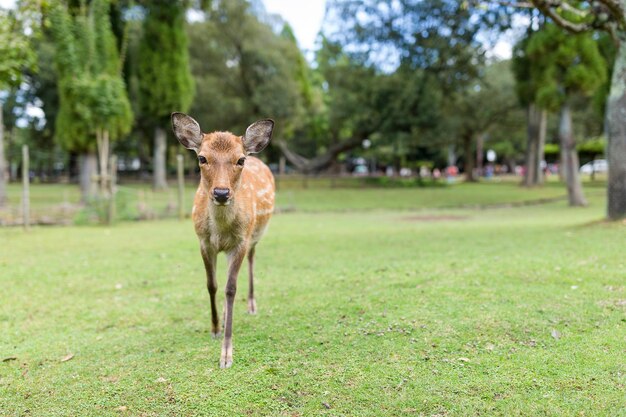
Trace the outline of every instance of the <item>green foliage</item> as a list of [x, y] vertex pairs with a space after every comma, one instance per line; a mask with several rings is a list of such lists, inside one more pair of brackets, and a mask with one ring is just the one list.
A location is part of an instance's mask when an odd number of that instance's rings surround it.
[[597, 43], [590, 34], [573, 35], [550, 23], [545, 26], [531, 36], [526, 47], [526, 52], [532, 63], [531, 76], [536, 82], [536, 100], [539, 105], [552, 111], [556, 111], [574, 94], [590, 95], [606, 81], [607, 72], [606, 67], [606, 62], [599, 51]]
[[560, 147], [558, 144], [550, 143], [546, 143], [544, 147], [544, 154], [547, 158], [551, 157], [554, 158], [558, 158], [560, 153]]
[[527, 34], [514, 45], [512, 53], [512, 63], [511, 67], [514, 75], [516, 93], [521, 106], [526, 107], [535, 101], [537, 89], [537, 81], [533, 76], [533, 63], [527, 53], [527, 49], [531, 34]]
[[194, 96], [194, 81], [190, 71], [187, 35], [184, 30], [186, 6], [180, 1], [155, 0], [146, 2], [145, 10], [146, 14], [143, 24], [143, 32], [138, 53], [138, 67], [139, 95], [141, 116], [161, 126], [172, 111], [180, 111], [185, 112], [189, 110]]
[[133, 115], [126, 92], [125, 84], [120, 73], [121, 64], [108, 14], [109, 4], [107, 0], [93, 0], [88, 9], [82, 8], [79, 14], [73, 17], [59, 1], [53, 3], [50, 14], [51, 26], [56, 48], [55, 61], [59, 80], [58, 84], [60, 105], [57, 117], [55, 138], [67, 149], [80, 152], [95, 149], [94, 134], [99, 130], [107, 130], [112, 140], [118, 139], [129, 132], [133, 122]]
[[35, 55], [29, 39], [24, 32], [23, 22], [17, 17], [15, 12], [6, 10], [0, 8], [0, 90], [19, 86], [22, 80], [25, 71], [31, 70], [35, 67], [36, 61]]
[[206, 21], [189, 25], [191, 63], [198, 90], [192, 111], [203, 128], [209, 130], [219, 129], [242, 133], [249, 124], [256, 119], [270, 117], [276, 121], [276, 137], [289, 140], [304, 135], [307, 121], [321, 104], [321, 99], [314, 90], [308, 65], [298, 48], [290, 28], [283, 24], [281, 33], [277, 33], [256, 14], [250, 4], [245, 0], [220, 1], [220, 6], [206, 11]]
[[607, 146], [607, 142], [606, 137], [596, 137], [598, 138], [593, 138], [582, 143], [578, 144], [576, 148], [578, 152], [582, 154], [595, 155], [599, 155], [604, 153]]

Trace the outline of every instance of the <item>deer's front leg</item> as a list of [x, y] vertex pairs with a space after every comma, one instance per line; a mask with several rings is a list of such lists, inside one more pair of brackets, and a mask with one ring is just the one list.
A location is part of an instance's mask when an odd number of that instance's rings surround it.
[[225, 291], [226, 299], [224, 323], [224, 338], [222, 348], [220, 363], [220, 368], [227, 368], [232, 366], [232, 332], [233, 308], [237, 286], [237, 279], [239, 271], [246, 253], [246, 247], [240, 247], [228, 253], [228, 276]]
[[219, 325], [219, 320], [217, 312], [216, 299], [217, 286], [216, 273], [216, 260], [217, 256], [216, 252], [209, 250], [202, 243], [201, 248], [201, 254], [205, 265], [207, 284], [207, 288], [210, 296], [212, 329], [211, 333], [214, 338], [218, 338], [220, 330]]

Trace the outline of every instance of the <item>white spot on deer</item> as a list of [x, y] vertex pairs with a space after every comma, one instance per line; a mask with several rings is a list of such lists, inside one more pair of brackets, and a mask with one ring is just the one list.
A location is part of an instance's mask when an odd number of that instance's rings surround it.
[[265, 188], [260, 190], [257, 193], [257, 197], [262, 197], [266, 194], [272, 190], [269, 188]]

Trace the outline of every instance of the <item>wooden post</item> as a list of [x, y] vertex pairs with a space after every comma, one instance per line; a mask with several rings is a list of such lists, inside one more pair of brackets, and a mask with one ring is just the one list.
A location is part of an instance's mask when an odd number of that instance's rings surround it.
[[22, 164], [22, 171], [23, 193], [22, 199], [23, 211], [23, 226], [25, 230], [28, 230], [30, 226], [30, 210], [29, 175], [29, 149], [27, 145], [23, 145], [22, 150], [22, 155], [23, 159]]
[[108, 176], [108, 185], [109, 189], [108, 196], [109, 198], [108, 215], [107, 221], [110, 225], [115, 220], [116, 212], [116, 192], [117, 170], [117, 155], [111, 155], [109, 162], [109, 166], [110, 172]]
[[184, 159], [183, 155], [178, 154], [177, 157], [177, 165], [178, 199], [178, 205], [179, 217], [181, 220], [185, 218], [184, 199]]
[[280, 187], [280, 181], [283, 177], [285, 174], [286, 165], [286, 161], [285, 157], [281, 155], [279, 159], [278, 173], [275, 177], [276, 186], [276, 190], [278, 191]]
[[286, 166], [286, 160], [284, 156], [281, 156], [279, 160], [279, 173], [281, 176], [285, 174]]

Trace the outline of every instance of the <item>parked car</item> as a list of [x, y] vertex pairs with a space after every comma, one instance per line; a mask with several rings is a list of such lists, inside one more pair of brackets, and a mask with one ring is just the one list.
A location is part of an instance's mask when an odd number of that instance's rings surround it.
[[355, 167], [354, 166], [353, 175], [358, 176], [366, 176], [369, 174], [369, 170], [367, 166], [365, 165], [357, 165]]
[[608, 164], [606, 160], [602, 159], [597, 159], [585, 164], [580, 167], [579, 172], [583, 174], [592, 174], [593, 172], [600, 173], [606, 173], [608, 170]]

